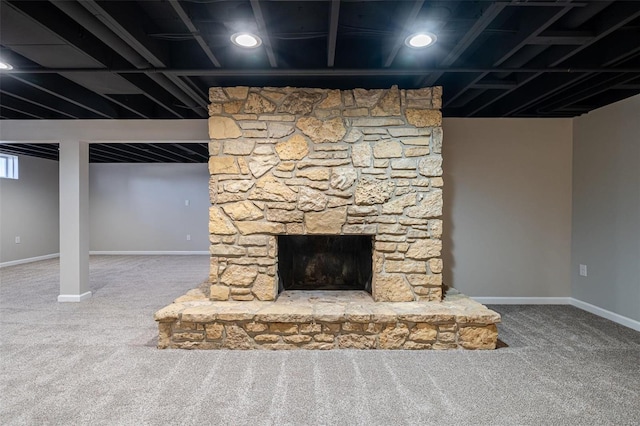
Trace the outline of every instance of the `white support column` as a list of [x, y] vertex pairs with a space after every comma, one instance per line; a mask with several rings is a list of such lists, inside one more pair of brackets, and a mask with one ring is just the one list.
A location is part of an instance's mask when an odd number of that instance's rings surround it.
[[89, 144], [85, 142], [66, 140], [60, 142], [59, 164], [60, 222], [60, 294], [58, 298], [58, 302], [79, 302], [92, 297], [89, 288], [89, 237], [88, 214], [89, 205], [88, 200], [88, 151]]

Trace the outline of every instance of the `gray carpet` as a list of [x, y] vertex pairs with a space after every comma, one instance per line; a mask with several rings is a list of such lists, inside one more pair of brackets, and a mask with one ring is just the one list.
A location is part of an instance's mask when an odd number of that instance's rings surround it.
[[250, 424], [254, 425], [361, 424], [373, 425], [432, 424], [470, 425], [475, 424], [515, 424], [640, 425], [640, 333], [569, 306], [492, 306], [504, 316], [499, 338], [508, 346], [494, 351], [317, 351], [269, 352], [156, 350], [155, 345], [156, 326], [151, 314], [207, 277], [207, 256], [102, 256], [91, 258], [91, 289], [94, 298], [82, 303], [57, 303], [59, 266], [57, 259], [0, 269], [0, 423], [4, 425], [22, 424], [81, 425]]

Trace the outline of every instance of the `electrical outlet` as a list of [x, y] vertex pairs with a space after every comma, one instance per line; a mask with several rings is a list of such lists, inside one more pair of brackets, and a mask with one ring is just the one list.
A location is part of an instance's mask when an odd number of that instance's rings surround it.
[[190, 200], [186, 199], [185, 200], [184, 205], [187, 206], [191, 205], [190, 204]]
[[15, 242], [16, 244], [20, 244], [21, 242], [21, 238], [20, 236], [16, 236], [15, 238]]
[[189, 241], [191, 240], [191, 235], [189, 234], [186, 235], [186, 240]]
[[580, 276], [587, 276], [587, 265], [581, 264], [579, 266], [579, 272]]

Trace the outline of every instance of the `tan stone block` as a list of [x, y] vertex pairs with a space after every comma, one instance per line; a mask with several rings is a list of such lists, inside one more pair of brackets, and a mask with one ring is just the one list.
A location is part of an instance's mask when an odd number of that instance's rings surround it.
[[209, 251], [211, 255], [223, 257], [235, 257], [242, 256], [246, 255], [247, 250], [243, 247], [232, 246], [228, 245], [213, 245], [209, 247]]
[[216, 285], [212, 285], [210, 288], [210, 300], [219, 301], [228, 300], [230, 295], [230, 290], [228, 286]]
[[375, 235], [377, 232], [377, 225], [373, 224], [366, 225], [364, 224], [351, 224], [349, 225], [344, 225], [342, 228], [342, 234], [347, 235]]
[[213, 87], [209, 88], [209, 98], [210, 102], [215, 102], [226, 101], [227, 97], [225, 93], [222, 88], [218, 87]]
[[222, 174], [235, 174], [239, 173], [239, 169], [234, 157], [228, 157], [216, 156], [214, 157], [210, 157], [208, 163], [209, 171], [211, 175]]
[[303, 349], [316, 350], [328, 350], [336, 348], [334, 347], [336, 346], [332, 343], [312, 342], [311, 342], [302, 346]]
[[249, 199], [262, 201], [281, 202], [293, 202], [297, 200], [297, 194], [290, 187], [271, 176], [265, 176], [257, 181], [256, 186], [250, 194]]
[[442, 272], [443, 264], [442, 259], [437, 258], [439, 259], [429, 259], [428, 263], [429, 269], [432, 273], [440, 273]]
[[236, 139], [240, 137], [242, 133], [239, 127], [233, 119], [227, 117], [213, 116], [208, 118], [209, 134], [210, 139]]
[[459, 346], [455, 343], [445, 343], [437, 342], [432, 344], [432, 349], [437, 350], [446, 350], [457, 349], [458, 347]]
[[266, 216], [267, 220], [273, 222], [289, 223], [296, 222], [303, 222], [303, 212], [295, 210], [293, 211], [289, 210], [273, 209], [268, 209]]
[[425, 260], [431, 258], [437, 257], [441, 255], [442, 244], [442, 240], [430, 239], [426, 239], [422, 240], [419, 240], [411, 244], [410, 248], [406, 253], [406, 257], [412, 259]]
[[261, 335], [256, 335], [254, 338], [255, 341], [259, 343], [274, 343], [279, 341], [280, 340], [280, 336], [279, 335], [269, 334], [259, 334]]
[[235, 224], [242, 235], [263, 234], [271, 234], [276, 235], [284, 233], [285, 229], [284, 225], [280, 223], [264, 222], [239, 222]]
[[181, 312], [185, 309], [185, 305], [178, 303], [173, 303], [157, 311], [154, 315], [154, 320], [160, 322], [172, 322], [178, 319]]
[[227, 114], [236, 114], [240, 112], [244, 104], [244, 101], [233, 101], [229, 102], [225, 102], [223, 106], [224, 108], [224, 112]]
[[440, 219], [433, 219], [428, 221], [428, 227], [431, 238], [441, 238], [442, 234], [442, 220]]
[[270, 122], [267, 126], [268, 132], [267, 137], [274, 139], [279, 139], [289, 135], [294, 132], [294, 127], [290, 124], [286, 124], [278, 122]]
[[341, 95], [340, 90], [327, 90], [327, 96], [318, 106], [318, 108], [328, 109], [330, 108], [334, 108], [338, 107], [342, 105]]
[[435, 188], [424, 194], [423, 199], [418, 201], [416, 206], [408, 208], [405, 214], [411, 218], [421, 218], [421, 219], [440, 216], [442, 215], [442, 207], [443, 203], [442, 196], [442, 190]]
[[257, 275], [257, 266], [251, 265], [246, 266], [238, 265], [229, 265], [220, 277], [220, 281], [222, 284], [246, 287], [251, 285], [254, 281]]
[[237, 231], [230, 220], [227, 218], [219, 207], [211, 206], [209, 210], [209, 233], [217, 235], [233, 235], [237, 233]]
[[335, 338], [336, 337], [332, 334], [328, 334], [324, 333], [326, 334], [317, 334], [313, 337], [315, 341], [329, 343], [334, 342]]
[[225, 327], [226, 337], [223, 344], [224, 347], [230, 349], [249, 349], [253, 347], [253, 339], [240, 327], [236, 325], [226, 325]]
[[363, 330], [363, 324], [359, 323], [348, 322], [344, 322], [342, 325], [342, 330], [345, 332], [351, 333], [358, 332], [362, 332]]
[[371, 205], [384, 203], [390, 199], [395, 187], [394, 183], [389, 181], [382, 181], [368, 177], [364, 177], [358, 181], [355, 191], [355, 203], [358, 205]]
[[255, 114], [233, 114], [232, 116], [234, 120], [240, 121], [247, 120], [257, 120], [258, 118], [259, 117]]
[[254, 220], [263, 218], [264, 216], [263, 212], [251, 201], [242, 201], [239, 202], [228, 204], [223, 205], [222, 208], [229, 217], [234, 220]]
[[284, 113], [307, 115], [313, 111], [314, 104], [322, 98], [322, 93], [316, 93], [299, 90], [297, 90], [289, 94], [282, 102], [277, 112]]
[[264, 97], [256, 93], [249, 93], [244, 108], [245, 113], [253, 113], [257, 114], [268, 113], [275, 111], [276, 105]]
[[389, 273], [426, 273], [426, 263], [423, 261], [413, 261], [409, 260], [399, 261], [390, 261], [385, 261], [385, 271]]
[[255, 182], [252, 180], [234, 180], [232, 181], [225, 181], [222, 185], [223, 190], [226, 192], [236, 193], [241, 192], [246, 192], [254, 186]]
[[461, 346], [466, 349], [496, 349], [498, 332], [495, 324], [485, 326], [481, 327], [475, 326], [460, 328], [458, 332], [458, 339]]
[[406, 324], [399, 323], [386, 326], [382, 331], [379, 336], [379, 345], [381, 349], [399, 349], [404, 343], [406, 339], [409, 334], [409, 330]]
[[177, 342], [182, 341], [200, 341], [204, 340], [204, 334], [201, 332], [181, 332], [177, 333], [172, 334], [172, 340]]
[[380, 100], [377, 105], [373, 109], [371, 115], [374, 116], [397, 116], [401, 115], [400, 104], [400, 99], [398, 87], [394, 85], [387, 92]]
[[418, 162], [418, 171], [421, 175], [426, 176], [441, 176], [443, 172], [442, 167], [442, 156], [437, 154], [432, 154], [422, 158]]
[[342, 207], [320, 212], [309, 212], [305, 214], [304, 222], [307, 233], [312, 234], [327, 234], [331, 235], [340, 234], [342, 226], [346, 221], [346, 207]]
[[222, 105], [218, 103], [213, 103], [215, 104], [209, 104], [208, 107], [208, 115], [211, 116], [218, 115], [222, 113]]
[[277, 170], [285, 172], [293, 171], [295, 168], [295, 162], [281, 162], [276, 168]]
[[247, 155], [251, 154], [253, 150], [255, 145], [255, 141], [244, 139], [236, 139], [238, 140], [223, 141], [223, 154], [232, 155]]
[[[409, 274], [406, 276], [411, 285], [416, 286], [438, 286], [442, 285], [442, 274], [431, 274], [433, 275], [420, 274], [412, 275], [414, 274]], [[429, 294], [429, 289], [423, 288], [421, 292], [417, 288], [413, 290], [421, 294]]]
[[282, 100], [286, 95], [286, 93], [283, 93], [280, 88], [269, 88], [269, 90], [262, 90], [260, 93], [264, 96], [273, 101], [277, 103], [278, 102]]
[[429, 147], [424, 146], [426, 147], [405, 147], [404, 152], [405, 157], [422, 157], [428, 155], [430, 151]]
[[266, 324], [254, 322], [250, 322], [245, 324], [244, 325], [245, 330], [251, 333], [261, 333], [267, 330], [269, 328]]
[[302, 224], [303, 223], [289, 223], [285, 225], [286, 227], [286, 233], [290, 235], [300, 235], [304, 234], [304, 228]]
[[330, 323], [328, 324], [323, 324], [322, 327], [323, 333], [327, 333], [336, 334], [340, 332], [341, 324], [339, 323]]
[[296, 134], [290, 138], [286, 141], [276, 144], [275, 149], [277, 153], [281, 160], [301, 160], [309, 153], [308, 142], [302, 135]]
[[383, 324], [375, 323], [371, 323], [363, 325], [363, 332], [369, 334], [379, 334], [382, 330], [384, 328]]
[[355, 128], [351, 128], [348, 132], [347, 136], [343, 138], [344, 143], [345, 142], [350, 143], [356, 142], [362, 138], [363, 134], [361, 131]]
[[255, 178], [259, 178], [265, 174], [275, 166], [279, 163], [279, 159], [276, 155], [270, 154], [272, 155], [255, 155], [251, 157], [248, 163], [248, 167], [252, 174]]
[[408, 283], [403, 275], [399, 274], [390, 275], [384, 274], [379, 274], [374, 277], [373, 288], [373, 297], [376, 302], [402, 302], [413, 301], [415, 297]]
[[277, 284], [275, 278], [271, 276], [261, 274], [257, 276], [252, 288], [252, 293], [261, 301], [266, 301], [275, 300], [277, 295]]
[[206, 338], [210, 340], [217, 340], [221, 339], [223, 335], [224, 327], [222, 324], [217, 323], [214, 323], [210, 324], [206, 324], [205, 326], [206, 334]]
[[249, 173], [250, 171], [246, 159], [243, 157], [239, 157], [238, 156], [237, 161], [240, 171], [240, 173], [245, 175]]
[[438, 325], [438, 329], [440, 333], [445, 332], [455, 332], [459, 329], [458, 328], [457, 324], [453, 323], [449, 324], [440, 324]]
[[376, 344], [376, 336], [370, 335], [346, 334], [337, 337], [338, 347], [342, 349], [371, 349], [375, 348]]
[[322, 328], [321, 324], [312, 323], [310, 324], [300, 324], [299, 327], [300, 333], [305, 334], [313, 334], [322, 332]]
[[432, 342], [436, 340], [437, 334], [437, 328], [435, 325], [427, 323], [417, 323], [411, 330], [411, 334], [409, 335], [409, 339], [415, 341], [424, 343], [427, 342]]
[[373, 146], [373, 156], [376, 158], [402, 158], [402, 146], [399, 142], [395, 141], [387, 140], [386, 140], [375, 143]]
[[286, 334], [290, 335], [298, 333], [298, 325], [289, 323], [270, 323], [269, 326], [269, 331], [277, 333]]
[[302, 117], [297, 121], [296, 126], [315, 143], [336, 142], [340, 141], [346, 135], [346, 129], [341, 118], [338, 117], [333, 119], [323, 121], [313, 117]]
[[312, 337], [307, 335], [291, 335], [289, 336], [283, 336], [283, 340], [287, 343], [297, 344], [310, 342], [312, 339]]
[[369, 111], [368, 108], [352, 108], [348, 109], [345, 109], [343, 113], [344, 117], [365, 117], [369, 115]]
[[317, 211], [316, 212], [324, 210], [327, 204], [328, 199], [326, 195], [322, 192], [312, 189], [305, 187], [301, 187], [298, 192], [299, 196], [298, 201], [298, 209], [303, 212]]
[[369, 90], [357, 88], [353, 90], [353, 94], [355, 101], [356, 105], [360, 107], [373, 107], [378, 101], [384, 92], [385, 91], [381, 89], [377, 89]]
[[410, 193], [399, 197], [395, 198], [390, 201], [386, 203], [382, 206], [382, 214], [403, 214], [404, 208], [416, 205], [417, 199], [417, 193]]
[[427, 109], [420, 109], [406, 108], [405, 115], [408, 123], [420, 128], [421, 127], [438, 127], [442, 125], [442, 115], [439, 110]]
[[442, 343], [455, 343], [456, 336], [456, 332], [440, 332], [438, 335], [438, 341]]
[[372, 159], [372, 149], [370, 143], [358, 143], [353, 146], [352, 151], [352, 162], [355, 167], [370, 167]]
[[325, 181], [329, 179], [331, 173], [331, 169], [324, 167], [320, 167], [318, 168], [312, 168], [301, 170], [296, 173], [296, 177], [301, 178], [305, 178], [316, 181]]
[[402, 348], [404, 349], [411, 350], [423, 350], [432, 349], [432, 344], [428, 343], [419, 343], [409, 340], [408, 340], [403, 344]]
[[224, 88], [224, 90], [228, 97], [232, 99], [246, 99], [248, 92], [249, 88], [245, 86], [238, 86], [234, 87], [228, 87]]

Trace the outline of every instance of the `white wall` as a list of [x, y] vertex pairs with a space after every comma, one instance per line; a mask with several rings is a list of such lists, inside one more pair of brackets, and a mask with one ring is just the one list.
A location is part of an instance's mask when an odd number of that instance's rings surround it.
[[[208, 251], [208, 211], [209, 205], [207, 164], [107, 164], [91, 163], [89, 169], [90, 231], [90, 251]], [[192, 236], [189, 242], [186, 237], [187, 233]], [[185, 206], [185, 200], [189, 200], [189, 206]]]
[[[631, 98], [606, 106], [574, 120], [573, 169], [573, 232], [571, 269], [572, 273], [572, 296], [577, 299], [640, 322], [640, 94]], [[579, 264], [587, 264], [587, 277], [579, 276]]]
[[471, 296], [487, 297], [570, 297], [571, 192], [571, 165], [572, 125], [570, 119], [482, 119], [450, 118], [444, 120], [444, 230], [443, 253], [445, 283]]
[[[0, 179], [0, 263], [3, 263], [59, 253], [59, 197], [58, 162], [39, 158], [24, 156], [18, 156], [19, 166], [19, 180]], [[18, 235], [22, 243], [16, 244], [15, 239]]]

